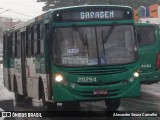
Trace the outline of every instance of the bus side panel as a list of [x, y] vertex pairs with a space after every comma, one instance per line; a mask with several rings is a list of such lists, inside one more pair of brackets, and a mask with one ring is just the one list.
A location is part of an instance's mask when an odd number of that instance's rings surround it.
[[15, 72], [14, 68], [10, 68], [10, 77], [11, 87], [11, 91], [14, 92], [14, 70]]
[[10, 67], [11, 59], [11, 41], [12, 43], [11, 39], [11, 35], [9, 33], [5, 38], [5, 43], [4, 48], [5, 52], [4, 57], [4, 61], [3, 65], [4, 63], [4, 68], [5, 68], [7, 69], [3, 71], [6, 72], [4, 74], [6, 78], [5, 77], [4, 85], [9, 89], [7, 90], [11, 90], [11, 84], [10, 71], [11, 65]]
[[14, 76], [14, 68], [4, 68], [4, 84], [8, 90], [13, 91], [14, 91], [14, 85], [12, 84], [14, 84], [13, 80]]
[[36, 77], [40, 83], [40, 79], [41, 81], [43, 84], [44, 85], [40, 85], [44, 87], [43, 88], [39, 88], [39, 83], [36, 82], [36, 79], [33, 83], [33, 85], [37, 87], [34, 88], [36, 89], [35, 92], [37, 90], [38, 95], [41, 95], [41, 89], [43, 89], [45, 94], [45, 100], [48, 101], [49, 92], [48, 94], [49, 90], [48, 77], [49, 76], [46, 71], [46, 63], [45, 65], [46, 61], [45, 63], [46, 58], [45, 60], [44, 56], [36, 56], [36, 60], [35, 58], [36, 64], [35, 62], [36, 66], [35, 65], [36, 73]]
[[14, 59], [15, 58], [11, 57], [9, 59], [9, 70], [8, 68], [9, 74], [9, 78], [11, 86], [10, 84], [10, 90], [14, 92]]
[[37, 90], [38, 86], [38, 78], [36, 77], [35, 64], [35, 58], [26, 58], [27, 62], [26, 71], [27, 84], [27, 88], [28, 96], [32, 98], [39, 98], [37, 91], [39, 90]]
[[4, 78], [3, 77], [4, 81], [4, 84], [6, 88], [10, 88], [9, 87], [8, 74], [8, 68], [3, 68], [3, 72]]
[[22, 82], [21, 69], [21, 59], [19, 58], [20, 59], [15, 59], [14, 63], [15, 67], [15, 71], [14, 71], [16, 79], [17, 86], [18, 92], [19, 94], [23, 95], [23, 89]]
[[[35, 58], [27, 58], [27, 68], [26, 72], [27, 82], [27, 89], [28, 95], [29, 97], [38, 99], [39, 98], [39, 94], [41, 94], [39, 90], [39, 81], [40, 79], [38, 78], [42, 78], [41, 79], [43, 83], [43, 87], [45, 88], [43, 88], [45, 92], [45, 98], [47, 102], [48, 98], [48, 86], [47, 82], [48, 84], [47, 80], [48, 76], [47, 78], [48, 75], [44, 73], [42, 74], [43, 73], [38, 73], [37, 74], [36, 69], [40, 64], [39, 62], [36, 62]], [[42, 89], [41, 87], [40, 89]]]

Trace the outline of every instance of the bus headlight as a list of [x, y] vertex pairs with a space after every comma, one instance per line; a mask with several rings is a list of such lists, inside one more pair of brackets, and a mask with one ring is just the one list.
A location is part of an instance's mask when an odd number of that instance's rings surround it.
[[136, 79], [135, 78], [139, 77], [139, 73], [138, 72], [134, 72], [132, 77], [130, 78], [130, 82], [132, 82]]
[[136, 71], [133, 75], [135, 76], [133, 77], [139, 77], [139, 73], [137, 72]]
[[63, 80], [63, 76], [61, 75], [56, 75], [55, 77], [55, 81], [58, 82], [62, 82]]

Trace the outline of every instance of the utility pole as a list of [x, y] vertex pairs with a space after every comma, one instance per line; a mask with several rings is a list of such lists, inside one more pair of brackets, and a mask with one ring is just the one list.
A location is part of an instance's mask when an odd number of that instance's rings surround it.
[[11, 17], [11, 28], [13, 25], [13, 19]]

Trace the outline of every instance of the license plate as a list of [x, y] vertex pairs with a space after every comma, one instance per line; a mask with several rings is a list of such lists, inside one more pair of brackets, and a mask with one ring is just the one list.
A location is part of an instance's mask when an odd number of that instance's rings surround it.
[[94, 92], [93, 90], [93, 95], [106, 95], [107, 94], [107, 90], [95, 90]]

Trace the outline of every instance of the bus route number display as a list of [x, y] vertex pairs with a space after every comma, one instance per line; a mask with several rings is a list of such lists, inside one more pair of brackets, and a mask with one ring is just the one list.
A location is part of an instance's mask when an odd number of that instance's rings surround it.
[[70, 21], [68, 22], [77, 21], [87, 21], [94, 20], [92, 21], [101, 20], [118, 20], [127, 19], [131, 19], [132, 14], [131, 11], [127, 10], [102, 10], [104, 9], [100, 10], [99, 9], [97, 10], [83, 10], [85, 11], [81, 10], [82, 11], [78, 10], [72, 11], [71, 10], [65, 11], [60, 11], [56, 12], [54, 16], [54, 20], [57, 22]]

